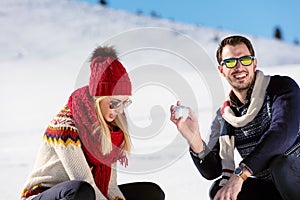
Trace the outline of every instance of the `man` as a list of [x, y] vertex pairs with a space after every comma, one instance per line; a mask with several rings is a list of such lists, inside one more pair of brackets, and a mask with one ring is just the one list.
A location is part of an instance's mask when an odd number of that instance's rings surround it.
[[[210, 190], [210, 198], [216, 200], [237, 200], [248, 199], [254, 200], [262, 199], [266, 200], [283, 199], [295, 200], [300, 198], [300, 151], [299, 128], [300, 98], [299, 87], [295, 81], [285, 76], [265, 76], [261, 71], [257, 70], [257, 61], [252, 44], [247, 38], [240, 36], [231, 36], [226, 38], [221, 42], [216, 54], [219, 65], [218, 70], [225, 78], [231, 87], [231, 91], [223, 106], [219, 109], [211, 127], [210, 139], [207, 144], [202, 140], [199, 130], [197, 119], [190, 109], [189, 116], [186, 120], [180, 118], [176, 120], [174, 106], [171, 106], [171, 121], [175, 123], [178, 129], [190, 145], [191, 156], [197, 168], [203, 177], [210, 180], [220, 177], [212, 186]], [[234, 162], [234, 148], [240, 153], [242, 160], [237, 166]], [[182, 104], [178, 100], [177, 107]]]

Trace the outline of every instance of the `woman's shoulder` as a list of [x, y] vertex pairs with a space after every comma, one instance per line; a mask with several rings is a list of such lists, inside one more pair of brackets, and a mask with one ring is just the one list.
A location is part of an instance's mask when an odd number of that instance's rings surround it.
[[72, 116], [72, 114], [68, 106], [66, 104], [60, 111], [51, 121], [48, 126], [45, 132], [44, 136], [44, 140], [48, 141], [46, 142], [48, 143], [56, 145], [61, 145], [67, 146], [71, 144], [78, 146], [80, 144], [80, 140], [78, 134], [78, 130], [76, 126], [75, 121]]

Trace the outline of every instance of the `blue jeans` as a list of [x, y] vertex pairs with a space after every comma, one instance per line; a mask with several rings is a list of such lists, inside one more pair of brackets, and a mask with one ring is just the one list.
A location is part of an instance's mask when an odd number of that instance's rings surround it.
[[92, 186], [88, 183], [84, 181], [74, 180], [70, 180], [72, 181], [68, 181], [60, 183], [48, 189], [41, 193], [32, 200], [84, 200], [95, 200], [95, 192]]

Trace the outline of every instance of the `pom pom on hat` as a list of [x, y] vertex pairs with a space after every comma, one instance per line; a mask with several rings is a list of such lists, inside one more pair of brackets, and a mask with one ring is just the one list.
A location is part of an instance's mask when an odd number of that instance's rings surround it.
[[94, 50], [91, 59], [90, 67], [91, 71], [89, 86], [90, 96], [102, 96], [123, 95], [131, 95], [132, 87], [131, 82], [125, 68], [123, 66], [119, 61], [117, 57], [117, 53], [113, 47], [99, 47]]
[[117, 55], [116, 51], [113, 47], [109, 47], [105, 46], [106, 47], [99, 47], [95, 49], [93, 53], [90, 61], [91, 61], [95, 58], [99, 56], [100, 57], [111, 57], [115, 59], [117, 59]]

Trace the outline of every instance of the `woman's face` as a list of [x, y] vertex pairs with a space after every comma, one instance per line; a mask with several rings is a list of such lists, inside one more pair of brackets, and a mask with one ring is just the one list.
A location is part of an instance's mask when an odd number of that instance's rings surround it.
[[131, 102], [131, 101], [127, 95], [119, 95], [117, 96], [110, 96], [105, 98], [101, 101], [100, 102], [100, 107], [102, 114], [104, 118], [107, 122], [111, 122], [115, 120], [118, 114], [122, 114], [124, 112], [124, 108], [128, 106]]

